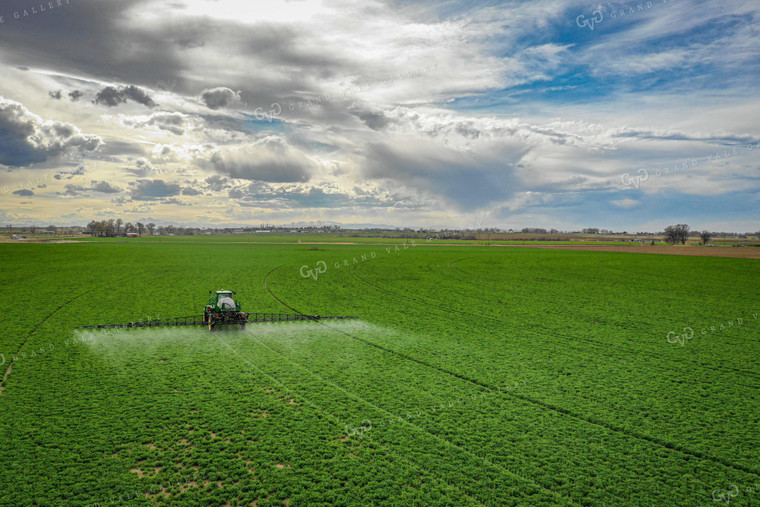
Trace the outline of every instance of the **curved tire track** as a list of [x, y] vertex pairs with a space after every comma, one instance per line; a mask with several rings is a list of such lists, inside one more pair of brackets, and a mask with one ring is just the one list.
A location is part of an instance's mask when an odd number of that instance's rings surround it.
[[[760, 471], [738, 464], [717, 456], [712, 456], [696, 451], [677, 443], [653, 436], [648, 435], [607, 422], [603, 420], [577, 413], [554, 404], [540, 400], [516, 392], [508, 392], [507, 394], [523, 401], [575, 419], [619, 433], [695, 458], [715, 463], [756, 476], [760, 476]], [[382, 346], [368, 340], [355, 336], [333, 327], [320, 321], [319, 323], [327, 328], [384, 351], [455, 377], [483, 388], [491, 390], [498, 388], [448, 369], [431, 364], [408, 355]], [[279, 266], [267, 273], [265, 280], [265, 288], [272, 297], [289, 309], [300, 314], [304, 314], [272, 293], [267, 285], [266, 280]], [[367, 282], [355, 275], [360, 280], [380, 291], [399, 297], [407, 299], [415, 299], [407, 296], [396, 294]], [[467, 315], [472, 315], [465, 312], [455, 312]]]
[[[100, 287], [96, 286], [85, 291], [72, 298], [59, 306], [50, 313], [41, 321], [35, 325], [18, 348], [17, 352], [13, 355], [0, 383], [0, 397], [7, 387], [7, 380], [11, 373], [15, 362], [14, 360], [27, 344], [38, 329], [57, 313], [64, 308], [86, 294]], [[114, 281], [118, 282], [130, 277], [123, 277]]]

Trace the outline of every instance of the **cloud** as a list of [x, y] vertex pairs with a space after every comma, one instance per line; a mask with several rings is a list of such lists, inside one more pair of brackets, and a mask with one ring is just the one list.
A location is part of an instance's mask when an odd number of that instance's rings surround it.
[[515, 165], [524, 153], [525, 148], [498, 143], [483, 144], [477, 151], [462, 151], [449, 148], [437, 142], [422, 138], [411, 139], [399, 137], [383, 143], [370, 143], [366, 148], [366, 157], [363, 173], [368, 178], [386, 180], [415, 190], [421, 195], [433, 196], [440, 199], [439, 207], [453, 206], [465, 210], [472, 210], [509, 199], [520, 185], [515, 173]]
[[65, 187], [65, 191], [62, 195], [71, 196], [75, 196], [86, 195], [90, 189], [79, 185], [67, 184]]
[[186, 116], [181, 113], [160, 112], [152, 115], [148, 123], [148, 124], [155, 125], [159, 128], [177, 135], [183, 135], [185, 126], [187, 122], [186, 120]]
[[179, 184], [167, 183], [162, 180], [154, 180], [140, 179], [131, 184], [135, 187], [129, 190], [132, 200], [149, 201], [162, 200], [162, 199], [179, 195], [181, 190]]
[[[59, 89], [60, 90], [51, 90], [47, 93], [51, 99], [57, 100], [61, 100], [63, 97], [64, 91]], [[69, 91], [68, 96], [70, 100], [75, 102], [85, 94], [78, 90], [74, 90], [70, 92]]]
[[230, 187], [231, 183], [227, 178], [217, 175], [213, 175], [208, 177], [204, 180], [209, 190], [214, 191], [221, 191]]
[[627, 199], [615, 200], [611, 201], [613, 205], [623, 208], [632, 208], [640, 204], [640, 201], [633, 199], [625, 198]]
[[30, 196], [35, 195], [33, 191], [26, 189], [23, 189], [15, 191], [14, 190], [13, 194], [21, 196]]
[[122, 117], [124, 125], [134, 128], [150, 126], [154, 126], [161, 130], [167, 131], [180, 136], [184, 134], [186, 129], [190, 126], [190, 116], [179, 112], [174, 112], [160, 111], [147, 116]]
[[399, 200], [388, 198], [385, 192], [367, 192], [356, 188], [350, 191], [344, 191], [331, 184], [323, 184], [319, 186], [310, 186], [299, 184], [276, 186], [266, 183], [255, 182], [243, 187], [232, 188], [228, 192], [228, 198], [236, 200], [238, 205], [246, 207], [277, 208], [332, 208], [337, 209], [355, 207], [395, 207], [399, 205]]
[[229, 88], [223, 87], [218, 87], [216, 88], [203, 90], [200, 96], [200, 100], [208, 107], [215, 110], [226, 107], [229, 105], [239, 103], [241, 99], [239, 92], [236, 92]]
[[46, 120], [37, 115], [32, 113], [20, 103], [0, 97], [0, 163], [10, 166], [19, 167], [26, 166], [45, 161], [49, 158], [57, 156], [68, 150], [77, 150], [81, 152], [93, 151], [99, 147], [103, 142], [99, 136], [83, 134], [78, 127], [68, 123]]
[[58, 180], [67, 179], [71, 179], [76, 176], [85, 175], [85, 169], [83, 165], [79, 165], [75, 170], [67, 171], [60, 171], [53, 177]]
[[215, 151], [210, 158], [210, 163], [215, 170], [234, 178], [272, 182], [304, 182], [309, 180], [311, 171], [315, 169], [316, 165], [312, 160], [303, 153], [289, 146], [285, 140], [274, 136], [269, 136], [258, 141]]
[[137, 169], [125, 168], [128, 172], [140, 177], [146, 177], [151, 174], [154, 170], [153, 166], [150, 163], [146, 158], [142, 157], [135, 160], [136, 168]]
[[172, 198], [164, 199], [161, 203], [168, 204], [172, 204], [180, 206], [190, 206], [190, 204], [173, 197]]
[[90, 186], [85, 186], [70, 184], [65, 185], [65, 191], [62, 195], [73, 196], [89, 195], [90, 192], [96, 192], [108, 194], [113, 194], [122, 192], [122, 189], [112, 185], [109, 182], [105, 181], [92, 180]]
[[[679, 2], [663, 2], [629, 16], [612, 18], [607, 5], [604, 20], [594, 31], [577, 27], [576, 16], [595, 8], [578, 0], [564, 1], [466, 3], [403, 2], [403, 9], [387, 9], [388, 1], [354, 3], [305, 0], [270, 0], [265, 10], [232, 0], [186, 2], [77, 0], [76, 5], [33, 18], [30, 23], [4, 23], [1, 47], [6, 70], [0, 78], [0, 89], [44, 117], [62, 120], [107, 137], [109, 154], [130, 155], [119, 166], [130, 179], [173, 179], [161, 174], [198, 169], [204, 176], [182, 178], [177, 195], [155, 198], [162, 188], [143, 189], [150, 200], [184, 199], [205, 207], [197, 220], [194, 208], [174, 206], [158, 219], [232, 222], [251, 218], [240, 206], [269, 208], [262, 220], [303, 219], [299, 208], [316, 210], [342, 222], [396, 202], [386, 221], [397, 224], [445, 224], [442, 218], [506, 209], [505, 216], [523, 215], [527, 227], [575, 222], [586, 227], [602, 216], [610, 225], [678, 214], [669, 203], [672, 193], [724, 195], [743, 187], [758, 193], [757, 153], [743, 147], [757, 141], [760, 103], [757, 99], [758, 52], [757, 19], [760, 8], [746, 0], [701, 3], [697, 10]], [[89, 184], [97, 170], [87, 164], [87, 179], [74, 172], [57, 174], [60, 184], [77, 183], [69, 191], [90, 193], [113, 213], [112, 197], [139, 190], [133, 183], [121, 194], [99, 195]], [[621, 174], [634, 174], [643, 167], [651, 176], [639, 189], [621, 189]], [[657, 175], [658, 170], [698, 158], [700, 164], [677, 174]], [[734, 147], [740, 152], [712, 163], [704, 157]], [[744, 219], [756, 218], [757, 201], [748, 200]], [[69, 170], [53, 159], [34, 169]], [[7, 136], [0, 130], [0, 156], [8, 158]], [[256, 111], [282, 110], [270, 122]], [[4, 8], [12, 13], [22, 0], [7, 0]], [[395, 213], [421, 205], [417, 213]]]
[[133, 85], [119, 87], [107, 86], [104, 88], [95, 96], [94, 103], [108, 106], [109, 107], [114, 107], [127, 102], [128, 99], [151, 108], [157, 105], [149, 95], [143, 90]]
[[91, 190], [98, 192], [105, 193], [118, 193], [122, 191], [120, 188], [113, 186], [109, 183], [105, 181], [92, 181]]
[[380, 130], [386, 127], [388, 123], [388, 118], [381, 112], [377, 112], [364, 111], [356, 113], [356, 114], [367, 126], [373, 130]]

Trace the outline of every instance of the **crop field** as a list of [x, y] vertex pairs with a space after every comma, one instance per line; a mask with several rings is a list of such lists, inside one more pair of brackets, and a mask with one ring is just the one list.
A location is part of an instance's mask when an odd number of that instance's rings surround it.
[[[0, 505], [648, 505], [760, 505], [760, 262], [755, 259], [655, 255], [568, 250], [413, 244], [386, 245], [197, 243], [170, 238], [163, 241], [0, 245], [3, 328], [0, 338]], [[210, 332], [203, 327], [76, 330], [76, 326], [200, 314], [209, 290], [235, 289], [245, 311], [357, 316], [357, 320], [250, 324], [245, 329]]]

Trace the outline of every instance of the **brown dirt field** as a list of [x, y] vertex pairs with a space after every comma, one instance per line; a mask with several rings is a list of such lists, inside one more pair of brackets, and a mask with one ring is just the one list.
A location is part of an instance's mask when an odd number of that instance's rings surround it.
[[629, 246], [611, 245], [493, 245], [501, 247], [540, 248], [596, 251], [672, 255], [705, 256], [760, 259], [760, 247], [705, 247], [683, 246], [657, 246], [633, 245]]

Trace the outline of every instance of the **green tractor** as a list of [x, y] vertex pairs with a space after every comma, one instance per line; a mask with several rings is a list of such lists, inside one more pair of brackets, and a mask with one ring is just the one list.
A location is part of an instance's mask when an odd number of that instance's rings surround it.
[[239, 324], [241, 330], [245, 329], [245, 325], [247, 321], [247, 317], [245, 313], [241, 311], [240, 303], [235, 301], [232, 295], [236, 293], [235, 291], [222, 290], [214, 292], [209, 291], [209, 303], [204, 307], [203, 320], [204, 325], [208, 325], [208, 330], [213, 331], [217, 325], [224, 324]]

